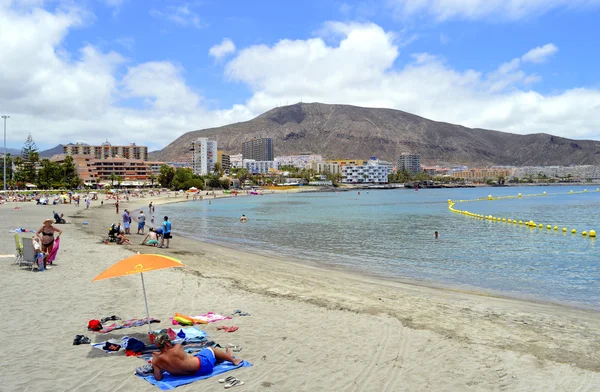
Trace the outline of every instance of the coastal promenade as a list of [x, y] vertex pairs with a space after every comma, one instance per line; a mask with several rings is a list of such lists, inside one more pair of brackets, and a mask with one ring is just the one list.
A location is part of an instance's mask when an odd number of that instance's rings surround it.
[[[20, 209], [15, 210], [12, 202], [0, 206], [0, 255], [14, 254], [13, 228], [40, 229], [43, 219], [51, 217], [53, 208], [58, 208], [73, 223], [61, 226], [64, 232], [55, 268], [41, 273], [11, 265], [12, 258], [0, 258], [0, 286], [4, 289], [0, 304], [4, 317], [0, 318], [3, 378], [0, 391], [154, 391], [158, 390], [132, 373], [143, 361], [119, 353], [110, 355], [86, 345], [72, 346], [76, 334], [86, 334], [96, 341], [125, 336], [144, 337], [144, 326], [98, 336], [86, 330], [88, 320], [114, 315], [126, 318], [145, 316], [142, 290], [137, 276], [90, 282], [96, 275], [119, 260], [139, 251], [161, 253], [181, 259], [186, 268], [156, 271], [145, 276], [151, 316], [163, 320], [156, 328], [168, 327], [175, 312], [192, 315], [210, 311], [227, 315], [240, 308], [251, 315], [202, 326], [212, 338], [225, 347], [228, 343], [244, 346], [239, 356], [255, 365], [231, 373], [246, 383], [239, 390], [254, 391], [591, 391], [600, 389], [600, 313], [556, 305], [500, 298], [478, 293], [425, 287], [411, 282], [398, 282], [303, 265], [292, 261], [273, 258], [183, 238], [176, 233], [169, 250], [139, 246], [142, 237], [132, 234], [133, 246], [120, 246], [101, 243], [111, 223], [120, 219], [111, 202], [93, 202], [90, 209], [68, 205], [58, 207], [19, 203]], [[156, 205], [155, 220], [160, 223], [162, 203], [185, 201], [185, 197], [161, 197], [122, 202], [121, 209], [146, 209], [150, 200]], [[216, 377], [178, 388], [182, 390], [223, 391]], [[239, 325], [237, 332], [225, 333], [216, 329], [220, 325]]]

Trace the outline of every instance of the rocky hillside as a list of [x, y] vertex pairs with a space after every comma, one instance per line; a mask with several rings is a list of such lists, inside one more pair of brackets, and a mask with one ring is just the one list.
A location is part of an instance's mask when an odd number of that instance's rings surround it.
[[208, 129], [189, 132], [176, 139], [162, 150], [151, 153], [151, 159], [163, 161], [180, 161], [190, 156], [189, 148], [192, 141], [199, 137], [217, 138], [219, 149], [232, 154], [241, 154], [242, 143], [255, 137], [269, 137], [273, 139], [275, 155], [287, 155], [309, 152], [321, 155], [325, 158], [353, 158], [362, 159], [373, 156], [393, 162], [401, 151], [420, 153], [424, 164], [511, 165], [545, 165], [600, 164], [600, 141], [573, 140], [541, 133], [526, 135], [520, 135], [482, 129], [474, 129], [447, 123], [433, 121], [399, 110], [313, 103], [300, 103], [294, 105], [275, 108], [249, 121]]

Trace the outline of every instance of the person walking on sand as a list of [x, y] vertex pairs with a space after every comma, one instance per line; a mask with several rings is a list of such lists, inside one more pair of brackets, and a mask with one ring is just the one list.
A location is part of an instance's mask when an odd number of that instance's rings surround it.
[[137, 234], [144, 234], [145, 221], [146, 217], [144, 214], [143, 210], [141, 210], [139, 215], [138, 218], [138, 230]]
[[[161, 248], [166, 247], [164, 248], [169, 248], [169, 240], [172, 238], [171, 233], [171, 223], [168, 219], [168, 216], [164, 216], [164, 221], [162, 226], [163, 232], [160, 246], [159, 247]], [[166, 246], [163, 246], [165, 241], [166, 239]]]
[[118, 198], [115, 203], [116, 210], [116, 214], [119, 214], [119, 203]]
[[[212, 373], [216, 363], [226, 361], [232, 362], [234, 366], [238, 366], [244, 360], [234, 357], [231, 349], [227, 348], [225, 352], [221, 351], [216, 348], [208, 347], [203, 349], [194, 355], [190, 355], [185, 352], [181, 344], [177, 344], [173, 345], [167, 333], [162, 332], [156, 337], [154, 343], [160, 351], [152, 353], [152, 362], [148, 365], [136, 368], [136, 373], [145, 376], [152, 374], [157, 381], [162, 380], [164, 370], [174, 377], [191, 376], [200, 376]], [[235, 385], [242, 385], [242, 381], [238, 381]]]
[[85, 201], [86, 207], [86, 209], [89, 209], [90, 205], [91, 201], [90, 203], [90, 198], [88, 197], [87, 196]]

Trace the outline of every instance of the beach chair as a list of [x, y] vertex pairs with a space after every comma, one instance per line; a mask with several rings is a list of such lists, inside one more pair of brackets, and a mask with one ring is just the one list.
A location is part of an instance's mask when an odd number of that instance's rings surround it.
[[31, 267], [31, 271], [33, 271], [34, 267], [37, 266], [37, 256], [35, 251], [33, 247], [33, 238], [24, 237], [22, 238], [23, 250], [23, 256], [19, 264], [20, 267], [24, 265]]
[[16, 232], [14, 236], [15, 240], [16, 250], [16, 255], [15, 259], [14, 264], [19, 264], [23, 258], [23, 246], [21, 242], [17, 233]]

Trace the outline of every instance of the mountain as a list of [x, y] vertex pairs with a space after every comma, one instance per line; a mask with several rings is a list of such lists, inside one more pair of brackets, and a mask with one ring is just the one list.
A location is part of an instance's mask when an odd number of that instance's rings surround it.
[[45, 150], [39, 152], [39, 155], [41, 159], [46, 158], [50, 158], [54, 155], [63, 153], [63, 146], [64, 145], [60, 144], [55, 147]]
[[399, 110], [313, 103], [299, 103], [293, 105], [275, 108], [249, 121], [213, 128], [188, 132], [175, 140], [163, 149], [150, 154], [150, 160], [173, 161], [192, 160], [189, 149], [192, 141], [199, 137], [209, 137], [217, 140], [219, 149], [231, 154], [240, 154], [243, 141], [259, 137], [272, 137], [275, 155], [287, 155], [309, 152], [322, 155], [325, 159], [344, 158], [366, 159], [372, 156], [393, 162], [401, 152], [421, 153], [421, 162], [427, 164], [506, 165], [524, 166], [536, 165], [600, 164], [600, 142], [587, 140], [573, 140], [542, 133], [525, 135], [520, 135], [484, 129], [474, 129], [447, 123], [433, 121]]
[[[10, 154], [10, 156], [20, 156], [21, 152], [21, 149], [7, 148], [6, 151], [7, 154]], [[4, 155], [4, 147], [0, 148], [0, 155]], [[7, 156], [8, 158], [8, 155]]]

